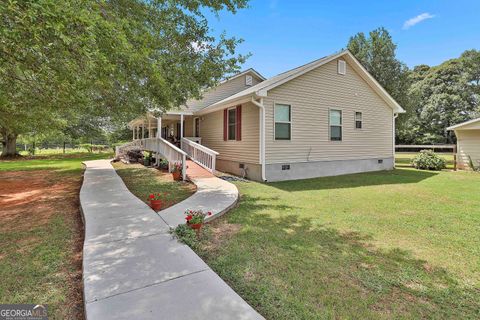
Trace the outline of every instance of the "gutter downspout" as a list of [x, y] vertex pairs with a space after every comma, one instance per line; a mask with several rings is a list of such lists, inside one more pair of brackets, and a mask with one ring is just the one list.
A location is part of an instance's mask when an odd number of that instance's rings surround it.
[[267, 181], [265, 171], [265, 108], [263, 104], [263, 98], [260, 98], [260, 102], [257, 102], [252, 96], [251, 102], [260, 108], [260, 136], [259, 147], [261, 170], [261, 177], [263, 182]]
[[394, 170], [396, 168], [395, 161], [395, 151], [396, 153], [395, 144], [395, 135], [396, 123], [396, 119], [399, 115], [399, 114], [394, 112], [393, 121], [393, 136], [392, 140], [393, 144], [393, 166]]

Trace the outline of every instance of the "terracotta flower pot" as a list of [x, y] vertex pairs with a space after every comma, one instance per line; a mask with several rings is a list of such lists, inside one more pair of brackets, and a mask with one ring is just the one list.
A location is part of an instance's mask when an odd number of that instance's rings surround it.
[[172, 172], [173, 179], [176, 181], [181, 181], [182, 179], [182, 177], [181, 172], [175, 171], [177, 172]]
[[202, 228], [203, 224], [204, 223], [200, 223], [194, 224], [188, 223], [189, 226], [193, 229], [198, 231]]
[[162, 200], [150, 200], [150, 206], [153, 210], [158, 211], [161, 209], [162, 205]]

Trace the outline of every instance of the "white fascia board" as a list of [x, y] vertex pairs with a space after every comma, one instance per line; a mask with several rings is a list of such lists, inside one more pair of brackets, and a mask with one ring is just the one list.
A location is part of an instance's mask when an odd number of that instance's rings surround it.
[[255, 95], [251, 94], [234, 100], [216, 103], [209, 106], [194, 113], [195, 116], [199, 116], [203, 115], [230, 107], [249, 102], [251, 101], [251, 97]]
[[459, 124], [448, 127], [447, 130], [451, 131], [462, 127], [465, 126], [478, 122], [480, 122], [480, 118], [476, 118]]
[[271, 84], [270, 85], [263, 88], [258, 91], [259, 96], [265, 97], [268, 95], [268, 91], [285, 83], [300, 76], [321, 66], [347, 53], [348, 52], [344, 50], [336, 54], [334, 54], [324, 59], [322, 59], [308, 67], [290, 75], [284, 78], [280, 79], [276, 82]]

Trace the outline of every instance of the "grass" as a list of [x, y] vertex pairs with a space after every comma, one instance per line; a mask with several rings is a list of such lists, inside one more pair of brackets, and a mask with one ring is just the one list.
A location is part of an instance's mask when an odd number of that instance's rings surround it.
[[[398, 167], [411, 167], [411, 162], [413, 159], [418, 153], [409, 153], [397, 152], [395, 156], [395, 160], [397, 168]], [[454, 158], [453, 154], [449, 153], [437, 153], [438, 155], [446, 160], [447, 169], [453, 169], [454, 167]]]
[[211, 224], [213, 237], [203, 242], [197, 251], [210, 266], [267, 319], [392, 319], [433, 318], [478, 319], [480, 315], [480, 213], [480, 174], [464, 172], [430, 172], [411, 169], [399, 169], [390, 171], [264, 184], [253, 182], [235, 182], [241, 193], [239, 206]]
[[82, 180], [82, 161], [110, 157], [112, 154], [97, 154], [75, 153], [77, 154], [42, 156], [35, 159], [0, 160], [0, 239], [0, 302], [5, 303], [39, 303], [48, 305], [50, 319], [83, 319], [83, 312], [81, 263], [83, 240], [83, 226], [79, 209], [78, 195]]
[[140, 199], [148, 204], [148, 196], [153, 193], [167, 193], [168, 202], [162, 203], [162, 210], [181, 201], [182, 201], [190, 196], [196, 191], [196, 187], [190, 183], [173, 181], [172, 176], [170, 173], [163, 172], [153, 168], [147, 168], [139, 164], [125, 164], [118, 162], [113, 164], [118, 174], [123, 180], [130, 191]]
[[82, 171], [82, 161], [104, 159], [113, 157], [113, 153], [90, 153], [76, 152], [78, 153], [60, 154], [55, 154], [36, 156], [32, 157], [28, 156], [22, 158], [18, 158], [5, 160], [0, 160], [0, 171], [14, 171], [45, 170], [68, 171], [72, 170], [77, 171]]

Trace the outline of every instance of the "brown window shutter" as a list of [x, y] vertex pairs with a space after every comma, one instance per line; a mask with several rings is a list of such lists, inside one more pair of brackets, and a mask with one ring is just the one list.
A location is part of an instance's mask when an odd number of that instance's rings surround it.
[[237, 141], [241, 141], [241, 134], [242, 120], [241, 122], [242, 116], [241, 117], [242, 106], [240, 105], [236, 107], [236, 121], [237, 119], [236, 128], [236, 139]]
[[223, 137], [224, 141], [227, 141], [228, 139], [228, 109], [224, 109], [224, 115], [223, 132]]

